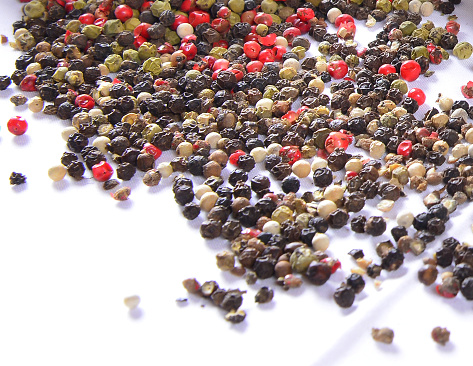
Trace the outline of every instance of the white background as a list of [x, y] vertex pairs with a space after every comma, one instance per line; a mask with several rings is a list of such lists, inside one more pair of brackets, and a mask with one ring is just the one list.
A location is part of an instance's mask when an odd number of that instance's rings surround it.
[[[343, 268], [322, 287], [306, 284], [298, 290], [282, 291], [271, 278], [249, 287], [244, 280], [222, 272], [215, 266], [215, 254], [229, 246], [225, 240], [203, 241], [198, 231], [203, 215], [192, 223], [184, 219], [170, 189], [172, 177], [153, 189], [143, 186], [140, 173], [128, 184], [133, 190], [128, 202], [116, 202], [93, 178], [77, 182], [68, 177], [56, 184], [47, 177], [48, 168], [59, 163], [66, 146], [60, 135], [69, 122], [40, 114], [32, 115], [26, 107], [14, 107], [8, 99], [20, 90], [13, 85], [0, 93], [0, 206], [2, 210], [0, 228], [0, 364], [13, 366], [30, 364], [65, 365], [181, 365], [193, 363], [210, 365], [269, 364], [325, 365], [372, 364], [374, 360], [386, 365], [420, 362], [436, 364], [470, 359], [471, 350], [472, 303], [460, 296], [449, 300], [438, 297], [433, 286], [427, 288], [417, 281], [417, 272], [425, 256], [431, 255], [442, 239], [452, 235], [465, 242], [473, 242], [470, 228], [473, 209], [464, 205], [454, 213], [447, 225], [448, 233], [429, 245], [428, 251], [417, 258], [408, 253], [404, 266], [398, 271], [383, 275], [381, 289], [376, 291], [372, 279], [366, 277], [366, 287], [351, 309], [343, 310], [334, 303], [331, 295], [355, 264], [347, 254], [352, 248], [360, 248], [377, 262], [374, 244], [391, 238], [389, 231], [376, 239], [363, 235], [350, 233], [348, 227], [327, 232], [332, 241], [328, 252], [342, 261]], [[224, 288], [239, 288], [247, 291], [242, 307], [247, 313], [246, 321], [235, 326], [223, 320], [224, 312], [203, 299], [188, 295], [180, 283], [187, 277], [196, 277], [199, 281], [216, 280]], [[431, 69], [437, 71], [429, 80], [423, 77], [409, 85], [423, 88], [428, 95], [427, 104], [433, 107], [439, 91], [455, 99], [461, 99], [460, 87], [473, 78], [471, 60], [459, 61], [453, 58]], [[0, 32], [12, 39], [11, 23], [20, 17], [20, 2], [3, 0], [0, 4]], [[396, 209], [386, 214], [391, 229], [398, 209], [407, 207], [416, 214], [424, 210], [420, 196], [407, 189], [408, 197], [396, 202]], [[464, 1], [456, 10], [461, 25], [460, 40], [470, 40], [473, 29], [468, 1]], [[0, 74], [9, 75], [14, 71], [14, 61], [21, 53], [1, 44]], [[15, 137], [6, 128], [7, 119], [16, 115], [24, 116], [30, 124], [26, 135]], [[377, 343], [371, 339], [371, 327], [391, 327], [396, 334], [391, 346]], [[433, 342], [429, 334], [435, 326], [447, 327], [451, 332], [451, 341], [445, 348]], [[274, 302], [264, 305], [254, 304], [254, 294], [263, 284], [275, 288]], [[129, 312], [123, 303], [124, 297], [138, 294], [143, 301], [137, 311]], [[15, 187], [8, 183], [12, 170], [27, 175], [27, 184]], [[368, 31], [358, 22], [357, 41], [371, 39], [381, 26]], [[444, 26], [447, 19], [437, 13], [431, 18], [438, 26]], [[368, 207], [361, 212], [367, 216], [380, 213]], [[306, 178], [305, 189], [313, 189], [310, 178]], [[159, 160], [171, 159], [172, 154], [167, 152]], [[419, 119], [429, 107], [424, 106], [418, 114]], [[187, 297], [187, 303], [178, 303], [175, 299]], [[317, 54], [315, 45], [310, 54]], [[377, 198], [370, 203], [374, 208]]]

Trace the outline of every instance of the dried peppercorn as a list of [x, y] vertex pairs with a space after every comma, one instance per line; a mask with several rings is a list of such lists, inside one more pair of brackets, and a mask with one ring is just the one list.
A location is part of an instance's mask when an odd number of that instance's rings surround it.
[[306, 275], [309, 281], [315, 285], [320, 286], [326, 283], [331, 276], [332, 272], [329, 264], [313, 261], [309, 265], [306, 272]]
[[364, 228], [364, 232], [368, 234], [373, 236], [377, 236], [382, 235], [385, 231], [387, 226], [384, 218], [380, 216], [371, 216], [366, 222]]
[[343, 285], [336, 289], [333, 296], [335, 301], [340, 307], [344, 308], [348, 308], [352, 306], [354, 302], [355, 298], [355, 291], [351, 286], [347, 285]]
[[313, 179], [315, 186], [320, 187], [326, 187], [330, 185], [333, 181], [333, 175], [331, 170], [327, 168], [317, 168], [316, 170], [315, 168], [313, 175]]
[[16, 172], [12, 172], [9, 178], [10, 184], [11, 185], [20, 185], [26, 183], [26, 176], [21, 173]]
[[356, 233], [364, 233], [365, 231], [366, 217], [362, 215], [358, 215], [360, 216], [356, 216], [350, 221], [351, 230]]

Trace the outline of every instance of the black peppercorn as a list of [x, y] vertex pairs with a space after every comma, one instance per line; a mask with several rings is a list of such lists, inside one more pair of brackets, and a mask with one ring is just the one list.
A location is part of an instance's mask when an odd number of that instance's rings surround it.
[[240, 223], [238, 221], [234, 220], [228, 220], [223, 224], [221, 232], [222, 237], [228, 240], [232, 240], [236, 238], [241, 232], [242, 228]]
[[347, 224], [349, 217], [348, 213], [345, 210], [341, 209], [336, 209], [336, 210], [330, 213], [327, 218], [327, 221], [330, 227], [336, 229], [342, 228], [343, 226]]
[[14, 172], [12, 172], [9, 178], [10, 184], [13, 185], [20, 185], [26, 183], [26, 176], [20, 173]]
[[184, 217], [189, 220], [193, 220], [199, 216], [201, 210], [199, 205], [195, 203], [191, 202], [184, 205], [184, 208], [182, 212]]
[[342, 286], [336, 289], [333, 296], [335, 301], [340, 307], [344, 308], [348, 308], [352, 306], [354, 302], [355, 298], [355, 293], [354, 289], [350, 286], [346, 285], [342, 285]]
[[273, 276], [274, 272], [275, 260], [270, 257], [271, 256], [266, 255], [264, 256], [257, 257], [254, 263], [252, 268], [256, 274], [258, 278], [263, 279], [269, 278]]
[[360, 215], [353, 218], [350, 223], [351, 226], [351, 230], [356, 233], [364, 233], [366, 221], [366, 217], [362, 215]]
[[402, 264], [404, 260], [404, 254], [399, 250], [395, 248], [391, 248], [388, 252], [382, 259], [381, 267], [386, 270], [389, 271], [393, 271], [398, 269]]
[[348, 286], [349, 286], [354, 289], [355, 295], [359, 293], [363, 290], [365, 286], [365, 282], [363, 278], [360, 274], [355, 273], [351, 273], [347, 278], [346, 281]]
[[313, 179], [315, 186], [320, 187], [326, 187], [330, 185], [333, 181], [333, 175], [331, 170], [327, 168], [316, 168], [313, 174]]
[[362, 249], [351, 249], [348, 254], [354, 258], [352, 259], [360, 259], [364, 257], [364, 253]]
[[384, 218], [380, 216], [373, 216], [367, 219], [364, 229], [365, 233], [366, 233], [373, 236], [377, 236], [381, 235], [385, 232], [386, 228], [386, 222]]
[[248, 176], [247, 172], [241, 169], [234, 169], [230, 174], [228, 178], [228, 182], [233, 186], [234, 186], [239, 182], [245, 182], [248, 180]]
[[219, 237], [221, 233], [222, 229], [222, 225], [220, 222], [212, 220], [206, 220], [201, 224], [200, 229], [200, 233], [203, 238], [208, 239], [213, 239]]
[[300, 182], [298, 178], [294, 176], [290, 175], [282, 180], [281, 187], [284, 193], [288, 193], [291, 192], [295, 193], [299, 190], [300, 186]]
[[306, 275], [309, 281], [315, 285], [320, 286], [326, 283], [331, 276], [331, 266], [325, 263], [313, 261], [310, 264], [306, 272]]
[[67, 168], [67, 173], [73, 178], [77, 180], [81, 180], [86, 169], [84, 165], [81, 161], [75, 160], [70, 163], [66, 168]]

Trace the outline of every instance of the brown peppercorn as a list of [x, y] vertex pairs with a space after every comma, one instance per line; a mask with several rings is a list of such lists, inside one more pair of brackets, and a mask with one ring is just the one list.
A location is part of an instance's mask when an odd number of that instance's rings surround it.
[[424, 265], [418, 272], [418, 278], [420, 282], [427, 286], [429, 286], [433, 284], [436, 280], [438, 275], [438, 271], [436, 266], [432, 265]]

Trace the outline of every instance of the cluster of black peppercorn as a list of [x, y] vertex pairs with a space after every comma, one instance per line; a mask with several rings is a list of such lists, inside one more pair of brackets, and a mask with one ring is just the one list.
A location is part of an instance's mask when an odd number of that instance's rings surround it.
[[[201, 236], [207, 239], [222, 237], [230, 241], [232, 250], [242, 267], [262, 279], [273, 277], [283, 286], [290, 287], [296, 283], [292, 272], [302, 274], [314, 285], [323, 285], [337, 268], [337, 261], [316, 248], [316, 240], [329, 229], [340, 229], [349, 223], [353, 232], [379, 236], [387, 229], [383, 217], [349, 216], [362, 210], [367, 200], [379, 197], [384, 200], [396, 201], [405, 195], [401, 187], [407, 184], [422, 193], [430, 182], [424, 175], [408, 175], [408, 168], [416, 163], [431, 171], [447, 162], [443, 151], [455, 145], [473, 125], [454, 111], [462, 109], [469, 118], [473, 118], [473, 108], [465, 101], [455, 101], [447, 111], [445, 124], [435, 121], [439, 111], [433, 107], [421, 120], [414, 116], [419, 107], [417, 100], [405, 95], [407, 86], [399, 75], [402, 62], [411, 59], [417, 61], [423, 74], [428, 77], [430, 64], [439, 63], [458, 43], [457, 36], [422, 20], [420, 14], [401, 9], [386, 12], [373, 0], [364, 0], [359, 4], [343, 0], [310, 1], [286, 0], [285, 7], [313, 9], [315, 16], [310, 22], [309, 36], [319, 43], [319, 51], [333, 60], [341, 59], [351, 66], [346, 80], [334, 80], [328, 71], [316, 69], [320, 58], [305, 56], [312, 43], [303, 36], [289, 37], [292, 49], [284, 54], [280, 61], [266, 62], [260, 71], [248, 71], [247, 66], [252, 61], [244, 52], [245, 37], [252, 31], [248, 23], [236, 23], [229, 32], [219, 32], [208, 23], [196, 25], [194, 32], [197, 54], [191, 61], [176, 47], [169, 49], [169, 30], [176, 17], [171, 11], [142, 10], [139, 16], [141, 22], [150, 24], [148, 41], [142, 46], [135, 45], [132, 31], [105, 32], [89, 37], [77, 20], [82, 14], [95, 12], [102, 1], [93, 1], [67, 14], [59, 4], [52, 5], [47, 19], [32, 17], [13, 23], [14, 32], [25, 28], [34, 38], [34, 43], [16, 62], [16, 71], [9, 77], [0, 77], [0, 89], [6, 89], [11, 82], [22, 87], [30, 65], [37, 63], [41, 66], [34, 74], [34, 86], [43, 100], [52, 103], [43, 111], [71, 121], [77, 130], [69, 136], [61, 162], [71, 177], [78, 180], [95, 165], [111, 157], [116, 164], [116, 178], [104, 183], [106, 190], [133, 178], [137, 172], [158, 172], [155, 158], [145, 145], [161, 150], [175, 150], [178, 155], [169, 162], [170, 172], [189, 174], [174, 177], [172, 191], [186, 218], [192, 221], [202, 213], [201, 203], [196, 203], [192, 176], [205, 178], [204, 184], [217, 196], [200, 228]], [[404, 227], [398, 226], [391, 231], [397, 247], [390, 242], [380, 243], [377, 248], [382, 264], [369, 264], [366, 274], [374, 279], [383, 270], [391, 271], [399, 268], [408, 250], [421, 254], [426, 245], [443, 232], [450, 212], [446, 205], [471, 197], [473, 184], [471, 174], [472, 158], [467, 155], [456, 160], [455, 167], [444, 169], [440, 178], [452, 200], [441, 200], [428, 207], [428, 212], [417, 215], [413, 224], [416, 234], [411, 238]], [[312, 158], [325, 149], [327, 139], [333, 131], [353, 136], [356, 146], [368, 151], [375, 142], [384, 146], [385, 165], [375, 159], [364, 161], [356, 175], [347, 181], [345, 194], [326, 215], [321, 215], [317, 193], [334, 184], [334, 172], [342, 171], [350, 160], [359, 158], [336, 146], [326, 157], [327, 166], [314, 169], [312, 180], [318, 191], [297, 195], [302, 184], [293, 171], [294, 160], [274, 150], [260, 160], [273, 179], [280, 182], [282, 193], [273, 194], [270, 177], [262, 174], [251, 175], [256, 166], [256, 149], [268, 149], [275, 144], [295, 147], [303, 159]], [[352, 42], [342, 42], [337, 34], [329, 32], [325, 21], [330, 10], [335, 8], [359, 20], [373, 19], [384, 22], [383, 28], [362, 54]], [[349, 307], [364, 286], [363, 277], [353, 274], [335, 292], [334, 299], [341, 307]], [[216, 53], [212, 45], [219, 41], [226, 41], [229, 47], [216, 57], [228, 61], [228, 67], [242, 74], [238, 81], [236, 73], [225, 70], [215, 74], [205, 57]], [[135, 50], [138, 57], [122, 58], [114, 79], [103, 72], [114, 70], [109, 57]], [[268, 26], [267, 33], [281, 37], [293, 25], [285, 21]], [[77, 103], [79, 95], [94, 96], [96, 114]], [[283, 118], [298, 98], [302, 107], [293, 124]], [[281, 63], [288, 60], [298, 61], [301, 68], [287, 78]], [[436, 2], [434, 6], [448, 15], [460, 1]], [[242, 151], [228, 177], [228, 186], [221, 177], [223, 169], [230, 170], [231, 156]], [[412, 142], [412, 153], [404, 155], [397, 153], [402, 141]], [[225, 4], [217, 0], [208, 10], [213, 19]], [[159, 71], [149, 68], [146, 61], [165, 53], [166, 57], [155, 65]], [[278, 234], [262, 230], [270, 220], [279, 223]], [[263, 7], [261, 1], [245, 1], [245, 11]], [[384, 75], [377, 71], [384, 64], [391, 64], [397, 72]], [[318, 80], [329, 85], [330, 96], [311, 84]], [[97, 136], [106, 138], [105, 151], [92, 144]], [[126, 0], [125, 4], [137, 10], [143, 5], [143, 1]], [[436, 50], [435, 57], [428, 58], [423, 49], [432, 44]], [[257, 108], [258, 101], [272, 99], [271, 108]], [[179, 10], [182, 1], [170, 1], [171, 10]], [[215, 132], [220, 137], [213, 145], [206, 139]], [[350, 116], [355, 109], [362, 110], [361, 115]], [[417, 30], [402, 32], [408, 26]]]

